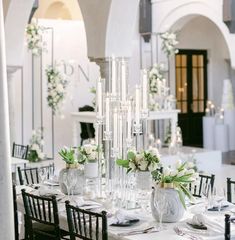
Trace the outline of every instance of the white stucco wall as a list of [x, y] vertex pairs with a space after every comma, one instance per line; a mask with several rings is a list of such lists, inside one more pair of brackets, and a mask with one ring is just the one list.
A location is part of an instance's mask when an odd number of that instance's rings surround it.
[[230, 77], [226, 61], [229, 57], [228, 49], [225, 41], [221, 33], [214, 23], [207, 19], [203, 17], [196, 17], [186, 24], [180, 31], [179, 36], [179, 40], [180, 44], [178, 46], [179, 49], [200, 49], [207, 50], [209, 63], [208, 64], [208, 99], [209, 99], [216, 103], [217, 106], [220, 106], [221, 102], [222, 89], [223, 79]]

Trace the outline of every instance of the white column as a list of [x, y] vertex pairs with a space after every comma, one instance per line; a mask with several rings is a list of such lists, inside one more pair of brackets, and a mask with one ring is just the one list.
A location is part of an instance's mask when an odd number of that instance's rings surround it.
[[15, 140], [15, 101], [14, 78], [14, 74], [17, 70], [17, 68], [13, 67], [7, 67], [7, 76], [8, 94], [9, 114], [10, 135], [10, 147], [12, 147], [13, 143]]
[[0, 110], [0, 153], [0, 191], [1, 195], [0, 202], [0, 227], [1, 239], [8, 240], [14, 240], [14, 229], [13, 206], [12, 182], [11, 175], [11, 163], [10, 150], [9, 127], [9, 119], [8, 102], [7, 79], [6, 61], [5, 44], [3, 12], [2, 0], [0, 0]]

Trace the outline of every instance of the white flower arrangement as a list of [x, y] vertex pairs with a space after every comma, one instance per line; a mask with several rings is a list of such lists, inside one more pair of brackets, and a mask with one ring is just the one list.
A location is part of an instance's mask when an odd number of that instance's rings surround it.
[[151, 172], [157, 169], [160, 165], [159, 166], [160, 160], [160, 156], [158, 150], [158, 149], [150, 147], [149, 150], [141, 152], [142, 153], [137, 153], [134, 151], [129, 151], [127, 154], [127, 158], [126, 160], [120, 159], [119, 158], [116, 162], [118, 165], [128, 169], [127, 172], [147, 171]]
[[36, 162], [45, 158], [45, 155], [42, 150], [44, 143], [42, 136], [42, 133], [40, 129], [37, 129], [32, 131], [32, 136], [30, 140], [29, 151], [28, 160], [34, 162]]
[[48, 106], [52, 108], [52, 111], [54, 115], [62, 113], [61, 112], [61, 107], [65, 97], [66, 93], [66, 88], [68, 84], [68, 82], [58, 69], [56, 66], [50, 66], [45, 70], [46, 72], [47, 77], [48, 81], [47, 83], [48, 93], [47, 99], [48, 103]]
[[42, 53], [45, 49], [46, 43], [43, 41], [42, 36], [44, 29], [44, 27], [38, 25], [37, 21], [34, 18], [31, 23], [26, 27], [26, 35], [27, 45], [28, 49], [32, 51], [32, 53], [34, 56], [38, 56], [42, 54]]
[[81, 164], [83, 164], [87, 162], [93, 162], [97, 161], [99, 156], [103, 157], [102, 156], [102, 151], [98, 145], [94, 144], [86, 144], [78, 148], [78, 162]]
[[159, 34], [161, 39], [162, 39], [162, 49], [168, 57], [174, 54], [178, 53], [178, 48], [177, 50], [176, 45], [180, 42], [177, 39], [177, 34], [171, 31], [167, 31], [163, 33], [161, 33]]
[[188, 198], [192, 198], [191, 192], [189, 191], [188, 186], [190, 183], [194, 183], [198, 180], [199, 174], [194, 170], [195, 166], [192, 162], [186, 162], [182, 163], [179, 159], [175, 165], [164, 168], [163, 167], [163, 172], [161, 172], [157, 170], [152, 172], [153, 179], [155, 180], [155, 183], [161, 187], [168, 187], [175, 188], [177, 191], [179, 195], [181, 201], [186, 209], [184, 195], [188, 197]]

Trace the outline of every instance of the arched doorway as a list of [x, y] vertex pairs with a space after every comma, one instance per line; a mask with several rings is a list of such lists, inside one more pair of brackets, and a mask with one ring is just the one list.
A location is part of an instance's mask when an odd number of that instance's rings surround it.
[[217, 26], [212, 21], [205, 17], [201, 16], [196, 16], [183, 25], [183, 26], [180, 30], [178, 47], [180, 51], [175, 57], [175, 61], [174, 65], [175, 75], [174, 91], [177, 99], [177, 107], [182, 111], [179, 115], [179, 126], [182, 128], [184, 145], [191, 146], [203, 146], [203, 141], [202, 118], [205, 114], [206, 102], [210, 99], [217, 107], [221, 107], [221, 103], [223, 84], [223, 80], [232, 77], [230, 74], [231, 70], [230, 63], [230, 56], [228, 47], [223, 36]]

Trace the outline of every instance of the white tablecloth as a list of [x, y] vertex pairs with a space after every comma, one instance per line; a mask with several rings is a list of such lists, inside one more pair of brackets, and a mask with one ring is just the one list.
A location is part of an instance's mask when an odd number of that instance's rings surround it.
[[[174, 226], [178, 226], [179, 228], [186, 229], [186, 220], [192, 218], [193, 214], [199, 211], [205, 207], [199, 204], [192, 206], [188, 207], [188, 208], [180, 222], [176, 223], [162, 223], [166, 229], [158, 232], [128, 236], [119, 236], [118, 233], [128, 232], [132, 230], [148, 228], [147, 227], [151, 226], [156, 226], [159, 224], [152, 218], [151, 214], [144, 213], [142, 209], [130, 210], [135, 212], [135, 213], [143, 216], [143, 219], [140, 219], [140, 222], [135, 225], [131, 227], [120, 227], [108, 226], [109, 240], [116, 240], [120, 239], [127, 240], [171, 240], [190, 239], [185, 236], [179, 236], [173, 231]], [[206, 212], [205, 216], [211, 220], [217, 222], [217, 224], [221, 225], [221, 228], [224, 228], [224, 214], [227, 213], [232, 215], [231, 211], [235, 206], [231, 205], [230, 207], [220, 213], [218, 212]], [[68, 230], [65, 208], [65, 203], [60, 201], [58, 204], [59, 213], [60, 221], [60, 225], [62, 229]], [[212, 236], [208, 236], [205, 234], [201, 234], [193, 233], [193, 235], [198, 236], [202, 239], [209, 240], [224, 240], [224, 232], [222, 231], [219, 233], [213, 233]], [[19, 194], [17, 201], [18, 205], [18, 210], [22, 212], [24, 211], [22, 198]], [[234, 233], [233, 236], [235, 236], [235, 225], [231, 223], [231, 232]], [[23, 239], [23, 228], [24, 224], [22, 221], [21, 236]], [[22, 188], [21, 186], [18, 187]]]

